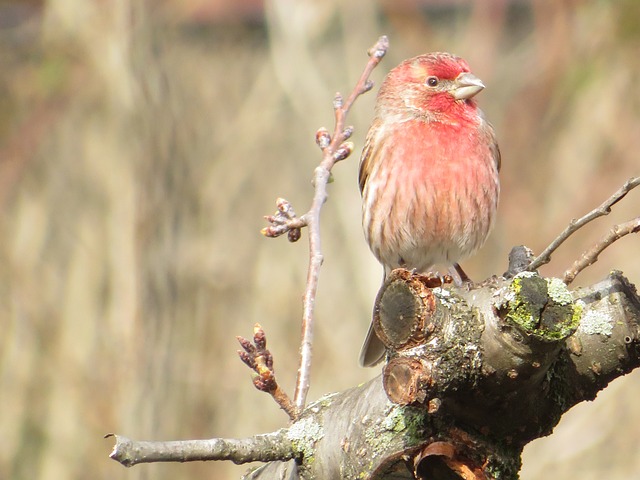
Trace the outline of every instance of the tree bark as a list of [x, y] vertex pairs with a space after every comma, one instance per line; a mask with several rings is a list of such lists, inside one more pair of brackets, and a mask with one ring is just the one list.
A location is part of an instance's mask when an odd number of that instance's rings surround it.
[[226, 459], [239, 463], [258, 460], [270, 462], [247, 475], [247, 479], [452, 479], [517, 479], [523, 447], [534, 439], [550, 434], [564, 413], [579, 402], [593, 399], [610, 381], [636, 368], [640, 362], [640, 300], [633, 285], [617, 271], [600, 283], [570, 292], [561, 280], [542, 278], [537, 273], [522, 272], [508, 278], [493, 278], [476, 288], [431, 288], [432, 279], [396, 269], [382, 287], [375, 304], [374, 328], [389, 351], [382, 375], [356, 388], [326, 396], [308, 406], [295, 422], [277, 432], [241, 440], [209, 440], [182, 442], [137, 442], [118, 435], [112, 458], [128, 466], [150, 461], [180, 461]]
[[308, 445], [295, 447], [303, 454], [289, 463], [270, 464], [245, 477], [249, 479], [279, 478], [276, 473], [286, 471], [289, 478], [318, 479], [338, 478], [399, 479], [427, 478], [432, 479], [517, 479], [523, 446], [534, 439], [550, 434], [564, 413], [580, 401], [590, 400], [612, 380], [636, 368], [640, 360], [639, 326], [640, 302], [635, 289], [618, 271], [596, 285], [571, 292], [558, 279], [544, 279], [533, 273], [522, 273], [509, 280], [496, 278], [474, 290], [427, 288], [425, 278], [398, 270], [383, 286], [377, 300], [373, 319], [382, 340], [392, 348], [382, 376], [354, 389], [325, 397], [309, 407], [300, 419], [319, 433]]

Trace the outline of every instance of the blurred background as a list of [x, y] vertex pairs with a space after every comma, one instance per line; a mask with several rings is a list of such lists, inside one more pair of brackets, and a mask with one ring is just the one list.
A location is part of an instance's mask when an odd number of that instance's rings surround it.
[[[237, 359], [235, 335], [250, 336], [257, 321], [265, 327], [281, 385], [292, 393], [296, 374], [302, 296], [307, 265], [306, 233], [298, 244], [263, 238], [258, 232], [282, 195], [302, 214], [311, 203], [310, 175], [321, 156], [313, 140], [318, 126], [333, 127], [332, 97], [337, 90], [348, 94], [366, 62], [366, 51], [382, 33], [390, 36], [391, 50], [373, 75], [376, 84], [401, 60], [427, 51], [446, 50], [464, 57], [488, 87], [477, 99], [497, 131], [503, 156], [502, 193], [498, 223], [484, 250], [463, 266], [475, 280], [505, 271], [510, 247], [524, 243], [539, 253], [571, 220], [600, 204], [631, 176], [638, 175], [640, 144], [640, 3], [635, 0], [604, 1], [452, 0], [93, 0], [0, 1], [0, 467], [2, 479], [237, 479], [248, 467], [222, 463], [140, 465], [128, 470], [108, 458], [114, 441], [101, 438], [107, 432], [154, 440], [247, 436], [279, 429], [288, 420], [269, 397], [254, 390], [248, 369]], [[355, 126], [356, 154], [336, 167], [323, 217], [324, 264], [320, 280], [310, 400], [354, 386], [380, 373], [378, 368], [361, 369], [356, 362], [382, 272], [363, 240], [356, 176], [359, 152], [372, 115], [375, 91], [357, 101], [347, 122]], [[596, 401], [573, 408], [550, 437], [533, 442], [525, 451], [522, 479], [637, 479], [640, 412], [640, 371], [614, 382]], [[632, 192], [610, 215], [579, 231], [541, 272], [558, 276], [612, 225], [637, 216], [640, 192]], [[640, 283], [639, 238], [630, 235], [605, 252], [597, 263], [577, 278], [576, 285], [594, 283], [616, 268]]]

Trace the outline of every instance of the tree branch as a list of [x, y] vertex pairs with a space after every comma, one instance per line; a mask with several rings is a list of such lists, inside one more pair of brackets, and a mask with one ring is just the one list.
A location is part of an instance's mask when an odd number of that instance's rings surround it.
[[579, 259], [575, 261], [571, 268], [564, 272], [564, 282], [569, 285], [580, 272], [597, 261], [599, 254], [616, 241], [625, 236], [632, 233], [638, 233], [640, 230], [640, 216], [630, 221], [613, 226], [609, 232], [599, 241], [588, 250], [583, 253]]
[[330, 177], [330, 172], [335, 163], [344, 159], [350, 154], [353, 148], [353, 144], [344, 142], [351, 136], [353, 129], [344, 127], [347, 114], [357, 97], [369, 91], [373, 86], [373, 82], [368, 79], [371, 73], [385, 55], [388, 48], [388, 40], [386, 36], [381, 36], [378, 41], [369, 51], [370, 58], [359, 80], [347, 101], [343, 103], [341, 95], [337, 93], [334, 100], [335, 120], [335, 127], [333, 137], [328, 147], [323, 150], [323, 158], [319, 166], [315, 169], [313, 183], [315, 190], [311, 208], [305, 215], [307, 224], [309, 228], [309, 263], [305, 293], [303, 299], [302, 337], [300, 351], [300, 361], [294, 397], [294, 403], [300, 411], [304, 408], [310, 384], [310, 374], [312, 355], [314, 308], [319, 276], [319, 270], [323, 260], [321, 248], [320, 223], [320, 211], [328, 196], [326, 187]]
[[242, 347], [242, 350], [238, 350], [238, 354], [243, 362], [256, 373], [253, 381], [254, 385], [258, 390], [269, 393], [280, 407], [285, 411], [291, 420], [295, 420], [300, 413], [292, 402], [287, 394], [278, 384], [273, 367], [273, 356], [270, 351], [266, 348], [266, 335], [260, 324], [255, 324], [254, 329], [253, 343], [239, 335], [237, 339]]
[[517, 479], [522, 449], [532, 440], [549, 434], [566, 411], [579, 402], [590, 400], [612, 380], [640, 366], [640, 301], [634, 287], [617, 271], [597, 285], [570, 292], [560, 279], [545, 278], [525, 271], [508, 280], [497, 278], [481, 287], [470, 289], [428, 288], [423, 277], [395, 270], [376, 300], [377, 322], [383, 323], [384, 339], [392, 349], [383, 376], [347, 391], [326, 396], [309, 405], [287, 429], [242, 440], [217, 439], [181, 442], [137, 442], [118, 436], [111, 457], [125, 465], [157, 461], [230, 460], [239, 463], [250, 461], [274, 462], [246, 476], [252, 480], [290, 479], [365, 478], [369, 480], [425, 478]]
[[601, 205], [579, 219], [573, 219], [565, 230], [537, 257], [531, 262], [527, 268], [530, 271], [535, 271], [541, 266], [549, 262], [551, 258], [551, 254], [574, 233], [583, 226], [597, 218], [607, 215], [611, 212], [611, 207], [627, 195], [627, 193], [640, 184], [640, 177], [632, 177], [623, 186]]
[[223, 439], [217, 438], [206, 440], [172, 441], [164, 442], [136, 441], [120, 435], [108, 434], [104, 438], [115, 437], [116, 443], [110, 457], [128, 468], [141, 463], [168, 462], [182, 462], [216, 460], [230, 460], [237, 464], [259, 461], [267, 461], [286, 460], [294, 458], [296, 454], [286, 430], [281, 430], [276, 432], [243, 439]]
[[297, 241], [300, 237], [300, 229], [306, 226], [309, 230], [309, 263], [305, 291], [303, 297], [303, 311], [300, 353], [300, 360], [294, 397], [295, 405], [299, 412], [304, 408], [310, 384], [310, 374], [312, 355], [314, 309], [319, 277], [319, 271], [323, 261], [320, 232], [320, 211], [328, 197], [327, 186], [333, 166], [350, 155], [354, 148], [353, 143], [348, 141], [353, 132], [353, 127], [345, 127], [346, 117], [352, 105], [358, 97], [372, 89], [373, 83], [369, 78], [371, 73], [385, 55], [389, 45], [387, 37], [382, 35], [368, 53], [370, 58], [354, 89], [345, 101], [340, 93], [335, 94], [334, 102], [335, 126], [333, 136], [324, 128], [319, 129], [316, 135], [316, 141], [323, 153], [323, 158], [314, 172], [313, 178], [314, 194], [310, 210], [299, 218], [295, 214], [289, 202], [283, 199], [277, 201], [278, 210], [274, 215], [265, 217], [271, 223], [261, 231], [266, 237], [275, 237], [287, 233], [290, 241]]

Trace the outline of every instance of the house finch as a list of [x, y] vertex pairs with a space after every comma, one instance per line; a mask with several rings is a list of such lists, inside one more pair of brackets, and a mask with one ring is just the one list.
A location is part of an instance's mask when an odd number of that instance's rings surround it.
[[[492, 227], [498, 205], [500, 154], [493, 129], [472, 98], [485, 87], [471, 72], [468, 65], [462, 58], [446, 53], [429, 53], [404, 61], [387, 75], [378, 94], [374, 119], [367, 136], [360, 163], [359, 184], [363, 199], [363, 226], [366, 239], [373, 253], [384, 267], [385, 277], [395, 268], [401, 267], [428, 274], [437, 265], [459, 268], [457, 262], [471, 255], [483, 245]], [[385, 349], [371, 325], [361, 352], [360, 363], [364, 366], [373, 366], [383, 358]]]

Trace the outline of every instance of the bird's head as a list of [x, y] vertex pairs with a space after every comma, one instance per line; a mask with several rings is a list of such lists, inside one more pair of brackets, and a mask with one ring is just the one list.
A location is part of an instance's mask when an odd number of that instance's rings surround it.
[[470, 107], [475, 110], [475, 103], [472, 98], [485, 87], [480, 79], [471, 73], [469, 66], [465, 60], [452, 54], [438, 52], [421, 55], [407, 60], [390, 71], [381, 88], [379, 95], [379, 102], [385, 107], [392, 109], [408, 110], [422, 116], [431, 116], [438, 117]]

